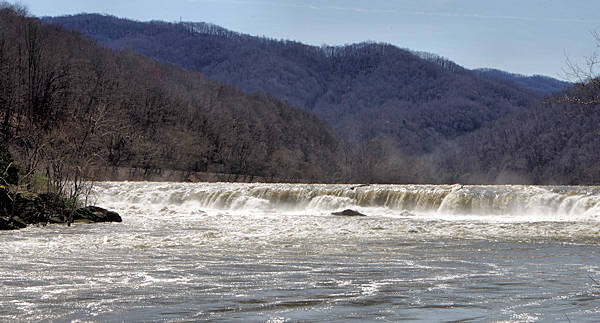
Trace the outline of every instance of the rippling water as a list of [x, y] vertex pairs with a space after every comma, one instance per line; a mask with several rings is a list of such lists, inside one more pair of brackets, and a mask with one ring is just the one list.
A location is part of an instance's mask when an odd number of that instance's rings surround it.
[[[234, 184], [130, 183], [96, 183], [95, 204], [119, 211], [125, 222], [116, 224], [33, 227], [13, 232], [0, 232], [0, 320], [103, 321], [305, 321], [420, 321], [424, 322], [473, 321], [528, 322], [543, 321], [600, 322], [600, 190], [595, 187], [472, 186], [383, 186], [354, 187], [345, 185]], [[353, 208], [369, 216], [359, 218], [330, 216], [331, 211]]]

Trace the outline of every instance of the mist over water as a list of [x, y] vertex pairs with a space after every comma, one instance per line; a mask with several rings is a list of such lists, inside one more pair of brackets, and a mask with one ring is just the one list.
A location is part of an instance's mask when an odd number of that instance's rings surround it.
[[[598, 246], [600, 239], [600, 187], [590, 187], [374, 185], [363, 187], [349, 185], [103, 182], [95, 184], [93, 198], [97, 205], [118, 211], [124, 223], [88, 225], [33, 227], [13, 232], [0, 232], [0, 320], [62, 320], [132, 321], [157, 320], [264, 321], [370, 321], [374, 320], [440, 322], [460, 320], [522, 322], [549, 321], [600, 321], [600, 285], [600, 270]], [[348, 208], [360, 211], [368, 217], [338, 217], [330, 213]]]

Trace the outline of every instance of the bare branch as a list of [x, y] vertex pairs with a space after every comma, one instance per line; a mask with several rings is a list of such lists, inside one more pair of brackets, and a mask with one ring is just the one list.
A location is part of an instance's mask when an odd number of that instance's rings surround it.
[[[566, 67], [563, 72], [567, 79], [571, 80], [578, 83], [577, 87], [567, 94], [560, 100], [563, 102], [567, 102], [586, 105], [593, 105], [600, 104], [600, 95], [596, 93], [600, 92], [600, 55], [598, 52], [594, 52], [588, 56], [583, 57], [584, 66], [579, 64], [579, 63], [572, 61], [566, 53], [565, 54]], [[598, 30], [590, 32], [598, 48], [600, 46], [600, 32]]]

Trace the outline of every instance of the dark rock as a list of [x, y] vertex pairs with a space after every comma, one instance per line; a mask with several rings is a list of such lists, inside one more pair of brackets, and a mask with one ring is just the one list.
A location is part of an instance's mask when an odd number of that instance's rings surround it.
[[366, 216], [366, 215], [354, 210], [348, 209], [338, 212], [333, 212], [332, 215], [341, 216]]
[[17, 216], [13, 216], [11, 219], [13, 225], [18, 228], [24, 228], [28, 225], [27, 224], [21, 217]]
[[18, 229], [18, 228], [14, 226], [11, 222], [9, 218], [4, 217], [0, 217], [0, 230], [11, 230]]
[[47, 222], [44, 216], [43, 207], [39, 198], [39, 196], [31, 193], [21, 192], [16, 194], [14, 199], [13, 206], [13, 215], [18, 215], [25, 223], [30, 224], [34, 224], [38, 223]]
[[67, 223], [69, 222], [67, 218], [66, 217], [58, 216], [49, 216], [48, 221], [48, 223], [54, 224], [58, 224]]
[[405, 217], [412, 217], [416, 215], [408, 211], [405, 210], [403, 211], [398, 215]]
[[102, 208], [91, 206], [78, 209], [73, 212], [68, 207], [64, 198], [57, 194], [53, 193], [35, 194], [27, 192], [11, 193], [7, 187], [0, 186], [0, 230], [11, 230], [23, 228], [30, 224], [40, 224], [45, 225], [49, 223], [58, 224], [69, 224], [73, 222], [83, 222], [87, 223], [100, 222], [122, 222], [121, 217], [117, 213], [106, 210]]
[[12, 230], [14, 229], [12, 225], [10, 223], [9, 219], [8, 219], [4, 217], [0, 217], [0, 230]]
[[24, 228], [28, 225], [23, 221], [23, 220], [18, 217], [6, 217], [2, 216], [1, 218], [0, 216], [0, 230], [14, 230]]
[[349, 189], [353, 190], [357, 188], [366, 187], [370, 186], [370, 184], [359, 184], [361, 185], [354, 186]]
[[[99, 207], [93, 206], [87, 206], [89, 207], [79, 208], [73, 212], [73, 222], [85, 222], [89, 221], [94, 222], [122, 222], [122, 220], [118, 213], [107, 210]], [[79, 220], [85, 220], [83, 221], [77, 221]]]
[[73, 221], [75, 223], [79, 223], [90, 224], [95, 223], [94, 221], [87, 219], [78, 219]]

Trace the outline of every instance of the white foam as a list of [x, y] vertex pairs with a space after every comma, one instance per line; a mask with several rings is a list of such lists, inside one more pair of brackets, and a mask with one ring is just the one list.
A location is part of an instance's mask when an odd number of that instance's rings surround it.
[[[596, 223], [600, 220], [600, 197], [598, 187], [479, 186], [377, 185], [355, 188], [350, 185], [296, 184], [184, 183], [119, 182], [102, 182], [95, 185], [94, 192], [98, 205], [114, 209], [124, 215], [124, 221], [138, 228], [191, 228], [205, 227], [207, 231], [185, 237], [186, 243], [228, 243], [248, 239], [264, 241], [291, 238], [308, 238], [316, 236], [326, 239], [349, 235], [371, 237], [401, 236], [406, 238], [447, 237], [487, 238], [494, 237], [551, 237], [594, 236], [598, 231]], [[331, 212], [351, 208], [369, 216], [365, 218], [331, 217]], [[176, 247], [178, 243], [152, 240], [144, 237], [144, 242], [137, 247]], [[126, 243], [111, 236], [98, 238], [97, 245]], [[59, 241], [48, 241], [49, 245], [56, 243], [58, 248]]]

